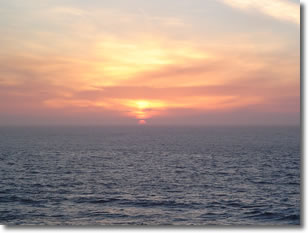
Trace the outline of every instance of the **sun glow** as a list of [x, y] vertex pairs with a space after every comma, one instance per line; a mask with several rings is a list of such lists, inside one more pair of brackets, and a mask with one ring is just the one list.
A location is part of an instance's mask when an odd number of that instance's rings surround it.
[[128, 115], [135, 118], [140, 120], [139, 123], [142, 121], [144, 125], [146, 119], [152, 118], [154, 116], [162, 114], [162, 110], [166, 107], [166, 103], [161, 102], [163, 101], [149, 100], [128, 100], [124, 102], [122, 102], [123, 107], [127, 109]]
[[148, 101], [137, 101], [136, 104], [139, 109], [143, 109], [148, 108], [150, 104], [149, 103]]
[[144, 125], [148, 123], [144, 120], [139, 120], [138, 124], [140, 125]]

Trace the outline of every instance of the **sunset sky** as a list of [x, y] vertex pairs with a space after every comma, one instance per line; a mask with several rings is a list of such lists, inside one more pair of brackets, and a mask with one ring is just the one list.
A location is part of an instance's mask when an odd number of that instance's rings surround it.
[[262, 125], [292, 125], [300, 123], [300, 6], [298, 1], [284, 0], [101, 0], [11, 0], [0, 2], [0, 125], [64, 124], [91, 125], [137, 124], [158, 125], [180, 124], [207, 125], [239, 125], [243, 124]]

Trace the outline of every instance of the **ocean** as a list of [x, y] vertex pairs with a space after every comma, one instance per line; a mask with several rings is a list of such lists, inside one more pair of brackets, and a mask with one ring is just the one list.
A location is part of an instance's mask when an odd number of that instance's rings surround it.
[[0, 224], [9, 225], [299, 225], [301, 208], [300, 183], [301, 155], [301, 134], [300, 127], [242, 127], [135, 126], [85, 127], [0, 127]]

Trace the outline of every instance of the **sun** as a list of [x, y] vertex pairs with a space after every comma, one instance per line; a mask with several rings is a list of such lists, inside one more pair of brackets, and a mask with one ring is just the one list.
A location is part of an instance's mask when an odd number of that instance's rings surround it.
[[136, 102], [137, 108], [142, 109], [144, 109], [149, 108], [150, 104], [148, 101], [141, 100]]
[[161, 113], [166, 107], [166, 103], [160, 100], [156, 100], [150, 99], [149, 100], [145, 99], [130, 99], [126, 100], [122, 100], [121, 104], [123, 107], [123, 112], [125, 109], [125, 114], [136, 119], [138, 119], [138, 124], [142, 125], [147, 124], [146, 120], [151, 118], [154, 116], [161, 115]]

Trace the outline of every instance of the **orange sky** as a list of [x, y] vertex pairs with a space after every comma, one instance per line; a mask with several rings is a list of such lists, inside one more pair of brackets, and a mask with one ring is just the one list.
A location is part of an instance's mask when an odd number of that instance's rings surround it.
[[203, 125], [222, 124], [298, 124], [300, 112], [300, 95], [299, 4], [294, 1], [277, 0], [272, 3], [251, 0], [175, 1], [150, 3], [144, 0], [124, 1], [65, 1], [22, 1], [15, 0], [1, 3], [0, 30], [0, 124], [162, 124], [199, 124]]

